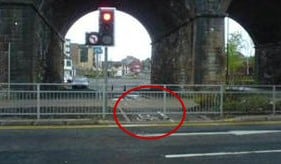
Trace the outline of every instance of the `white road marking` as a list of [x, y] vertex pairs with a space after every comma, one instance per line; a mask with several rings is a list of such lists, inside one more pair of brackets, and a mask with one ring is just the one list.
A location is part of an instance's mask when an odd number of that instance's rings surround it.
[[165, 158], [184, 158], [199, 157], [216, 156], [222, 156], [231, 155], [235, 155], [252, 154], [256, 154], [273, 153], [281, 153], [281, 149], [279, 150], [267, 150], [253, 151], [249, 151], [233, 152], [222, 152], [210, 153], [206, 153], [190, 154], [177, 154], [165, 155]]
[[[175, 133], [170, 136], [198, 136], [213, 135], [222, 135], [229, 134], [229, 132], [198, 132], [198, 133], [197, 132], [193, 133]], [[153, 134], [139, 134], [140, 136], [149, 137], [160, 136], [166, 134], [164, 133], [155, 133]]]
[[[281, 131], [281, 130], [236, 130], [238, 131], [232, 130], [234, 131], [218, 132], [203, 132], [185, 133], [175, 133], [170, 136], [199, 136], [216, 135], [234, 135], [238, 136], [245, 135], [264, 134], [269, 133], [280, 133]], [[140, 136], [149, 137], [160, 136], [165, 134], [163, 133], [155, 133], [153, 134], [139, 134]]]
[[237, 130], [235, 131], [229, 131], [230, 134], [231, 132], [231, 134], [239, 136], [240, 135], [245, 135], [260, 134], [273, 133], [277, 133], [281, 132], [281, 130]]

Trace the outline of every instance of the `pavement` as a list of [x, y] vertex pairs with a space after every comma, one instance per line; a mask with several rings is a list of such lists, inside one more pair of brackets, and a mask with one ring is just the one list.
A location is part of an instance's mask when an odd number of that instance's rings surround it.
[[[243, 124], [247, 125], [254, 124], [281, 124], [281, 115], [249, 115], [225, 117], [201, 115], [188, 115], [188, 116], [183, 126], [210, 125], [216, 125], [216, 124], [220, 125], [239, 124], [243, 125]], [[75, 126], [86, 125], [95, 126], [99, 126], [116, 127], [117, 125], [113, 119], [109, 120], [85, 119], [28, 119], [21, 119], [7, 118], [5, 119], [0, 119], [0, 127], [7, 126]], [[168, 120], [163, 120], [161, 121], [145, 121], [137, 122], [137, 121], [129, 123], [121, 123], [124, 124], [134, 126], [134, 125], [139, 126], [139, 125], [148, 126], [174, 126], [180, 122], [171, 122]]]

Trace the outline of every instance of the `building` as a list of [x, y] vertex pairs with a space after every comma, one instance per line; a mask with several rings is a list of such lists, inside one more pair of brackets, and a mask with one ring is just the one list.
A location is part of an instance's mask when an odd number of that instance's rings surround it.
[[75, 72], [72, 64], [72, 60], [70, 59], [64, 59], [64, 82], [70, 82], [72, 81], [75, 74]]
[[70, 39], [66, 39], [64, 45], [64, 82], [70, 82], [72, 81], [75, 74], [74, 68], [72, 62], [71, 53], [70, 49], [71, 43]]
[[[118, 61], [108, 61], [107, 64], [107, 68], [108, 66], [107, 72], [109, 77], [122, 77], [122, 62]], [[104, 60], [103, 62], [102, 60], [102, 68], [104, 71], [105, 64]]]
[[88, 71], [95, 70], [96, 68], [95, 55], [94, 51], [92, 47], [84, 46], [86, 45], [76, 44], [71, 44], [71, 48], [72, 58], [73, 64], [76, 70], [77, 69], [79, 71]]
[[69, 39], [65, 39], [64, 48], [64, 52], [65, 58], [71, 58], [71, 50], [70, 52], [71, 40]]
[[142, 64], [140, 60], [132, 56], [127, 56], [126, 58], [122, 60], [123, 70], [123, 75], [137, 75], [142, 72]]

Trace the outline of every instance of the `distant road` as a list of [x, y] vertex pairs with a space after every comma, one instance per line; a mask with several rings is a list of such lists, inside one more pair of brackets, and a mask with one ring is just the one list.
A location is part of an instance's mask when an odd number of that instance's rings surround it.
[[[81, 129], [77, 128], [73, 129], [51, 129], [9, 130], [0, 130], [0, 158], [1, 164], [66, 164], [80, 163], [87, 164], [118, 164], [122, 163], [133, 164], [151, 164], [155, 163], [168, 164], [174, 163], [179, 164], [184, 164], [188, 163], [195, 164], [217, 164], [221, 163], [234, 164], [247, 164], [251, 163], [258, 164], [279, 164], [281, 160], [281, 125], [275, 125], [267, 126], [239, 126], [191, 127], [184, 127], [176, 134], [182, 134], [157, 141], [143, 141], [130, 137], [117, 128], [87, 128]], [[155, 128], [140, 128], [127, 128], [133, 132], [141, 134], [154, 134], [167, 132], [170, 128]]]
[[[108, 84], [110, 88], [113, 86], [113, 89], [118, 91], [120, 90], [124, 90], [124, 86], [134, 86], [139, 85], [150, 84], [150, 80], [148, 79], [142, 79], [126, 78], [109, 78], [108, 80]], [[95, 86], [100, 86], [104, 85], [104, 79], [102, 78], [98, 78], [100, 79], [90, 79], [90, 85]]]

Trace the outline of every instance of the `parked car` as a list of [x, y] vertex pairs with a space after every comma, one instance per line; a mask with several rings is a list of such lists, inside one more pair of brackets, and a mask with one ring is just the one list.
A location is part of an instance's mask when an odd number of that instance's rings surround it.
[[66, 76], [68, 75], [64, 76], [64, 83], [71, 83], [72, 81], [72, 77], [70, 76]]
[[89, 80], [85, 77], [77, 77], [75, 78], [74, 78], [71, 84], [72, 84], [72, 89], [88, 89], [89, 87]]

